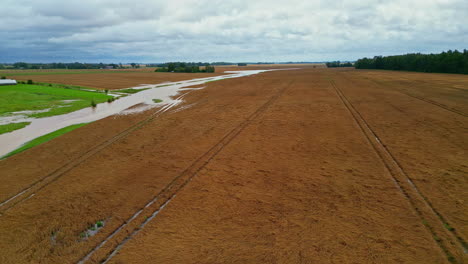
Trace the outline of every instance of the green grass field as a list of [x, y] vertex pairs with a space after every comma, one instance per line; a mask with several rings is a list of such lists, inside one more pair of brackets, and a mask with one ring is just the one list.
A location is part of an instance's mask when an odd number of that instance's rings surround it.
[[2, 157], [2, 158], [6, 158], [19, 153], [28, 149], [46, 142], [71, 131], [83, 126], [87, 124], [88, 123], [81, 123], [83, 124], [78, 124], [69, 126], [50, 133], [43, 136], [39, 137], [24, 144], [24, 145]]
[[98, 92], [102, 92], [102, 90], [94, 88], [85, 87], [76, 85], [72, 85], [53, 83], [52, 85], [52, 83], [34, 82], [35, 85], [46, 86], [58, 88], [73, 89], [78, 90], [93, 91]]
[[100, 103], [104, 102], [113, 97], [103, 93], [73, 89], [62, 88], [55, 86], [35, 85], [20, 84], [16, 85], [0, 86], [0, 117], [19, 111], [33, 111], [49, 109], [50, 110], [43, 112], [26, 114], [30, 117], [44, 117], [64, 114], [78, 110], [87, 107], [91, 106], [91, 102]]
[[10, 132], [23, 128], [31, 123], [32, 122], [22, 122], [18, 123], [13, 123], [2, 125], [0, 125], [0, 134], [2, 134]]

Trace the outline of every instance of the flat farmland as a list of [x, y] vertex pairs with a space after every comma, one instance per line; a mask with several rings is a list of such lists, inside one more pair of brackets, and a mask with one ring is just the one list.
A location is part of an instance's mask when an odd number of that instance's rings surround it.
[[110, 70], [24, 70], [8, 71], [6, 70], [0, 71], [0, 75], [21, 81], [32, 80], [38, 82], [55, 83], [69, 85], [75, 85], [100, 89], [110, 89], [108, 90], [127, 88], [137, 86], [144, 84], [157, 84], [165, 82], [174, 82], [199, 78], [203, 78], [222, 75], [226, 71], [259, 70], [266, 69], [278, 69], [308, 67], [323, 68], [324, 64], [274, 64], [270, 65], [251, 65], [239, 67], [234, 65], [230, 66], [215, 66], [216, 73], [175, 73], [154, 72], [155, 68], [128, 69]]
[[100, 89], [110, 89], [108, 90], [127, 88], [147, 84], [157, 84], [165, 82], [174, 82], [199, 78], [203, 78], [220, 75], [222, 73], [158, 73], [154, 72], [154, 68], [142, 68], [144, 69], [122, 70], [57, 70], [53, 71], [47, 70], [25, 71], [18, 71], [0, 72], [0, 75], [21, 81], [32, 80], [36, 82], [57, 83], [57, 84], [74, 85]]
[[[460, 75], [322, 68], [298, 65], [299, 70], [273, 71], [250, 76], [207, 83], [205, 89], [188, 91], [183, 104], [169, 112], [157, 113], [157, 109], [131, 115], [112, 116], [95, 122], [0, 162], [0, 263], [369, 263], [463, 263], [467, 261], [465, 250], [468, 237], [468, 181], [468, 76]], [[32, 80], [102, 88], [121, 88], [149, 83], [196, 78], [210, 74], [166, 74], [158, 80], [162, 73], [138, 72], [55, 75], [35, 75]], [[246, 67], [224, 67], [240, 70]], [[279, 68], [275, 65], [263, 68]]]
[[248, 64], [245, 66], [231, 65], [215, 66], [216, 72], [220, 72], [221, 73], [225, 71], [240, 70], [252, 70], [273, 69], [281, 69], [302, 68], [326, 68], [326, 65], [323, 63], [310, 63], [296, 64], [292, 63], [290, 64]]

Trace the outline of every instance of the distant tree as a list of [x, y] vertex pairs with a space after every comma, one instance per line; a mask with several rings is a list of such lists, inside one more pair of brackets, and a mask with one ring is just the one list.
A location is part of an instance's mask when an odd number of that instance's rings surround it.
[[29, 66], [29, 64], [24, 62], [16, 62], [18, 63], [14, 63], [13, 66], [14, 68], [19, 69], [27, 69]]
[[328, 62], [327, 61], [326, 66], [330, 68], [337, 67], [351, 67], [354, 65], [350, 62], [342, 63], [339, 61], [334, 61], [332, 62]]
[[176, 64], [174, 63], [169, 63], [167, 67], [168, 68], [168, 72], [172, 72], [175, 71], [176, 67]]
[[[198, 62], [199, 63], [192, 62], [188, 63], [184, 62], [168, 62], [170, 63], [159, 64], [154, 66], [157, 66], [155, 72], [178, 72], [189, 73], [210, 72], [214, 72], [215, 70], [214, 66], [212, 66], [208, 63], [204, 63]], [[200, 66], [204, 66], [204, 68], [200, 69]], [[150, 65], [153, 66], [155, 65]]]
[[166, 67], [159, 67], [154, 71], [157, 72], [168, 72], [168, 68]]
[[213, 66], [205, 66], [205, 71], [209, 73], [214, 73], [215, 71], [215, 67]]
[[235, 63], [225, 62], [214, 62], [212, 63], [209, 64], [215, 66], [218, 65], [232, 65]]

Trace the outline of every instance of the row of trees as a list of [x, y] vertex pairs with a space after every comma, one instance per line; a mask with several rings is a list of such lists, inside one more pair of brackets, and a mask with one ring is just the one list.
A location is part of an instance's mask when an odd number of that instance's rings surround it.
[[[97, 69], [108, 68], [110, 67], [116, 69], [120, 68], [124, 68], [122, 64], [118, 64], [88, 63], [81, 63], [77, 62], [71, 63], [35, 63], [17, 62], [10, 65], [4, 65], [0, 64], [0, 69], [12, 68], [15, 69]], [[132, 66], [135, 65], [133, 62]]]
[[331, 61], [333, 62], [328, 62], [326, 63], [327, 67], [351, 67], [354, 65], [350, 62], [346, 62], [342, 63], [339, 61]]
[[[214, 66], [210, 66], [209, 63], [196, 63], [174, 62], [169, 62], [171, 63], [167, 63], [158, 65], [158, 68], [154, 71], [157, 72], [174, 72], [193, 73], [206, 72], [210, 73], [215, 72], [215, 68]], [[200, 66], [205, 66], [201, 69]]]
[[[186, 65], [195, 66], [214, 66], [229, 65], [233, 65], [236, 63], [228, 62], [214, 62], [210, 63], [206, 62], [187, 62]], [[168, 64], [172, 62], [167, 62], [169, 63], [158, 63], [146, 64], [147, 67], [168, 67]], [[176, 63], [182, 63], [180, 62], [173, 62]]]
[[373, 58], [366, 58], [360, 59], [355, 62], [355, 67], [358, 69], [375, 69], [398, 70], [425, 72], [452, 73], [468, 74], [468, 50], [465, 49], [463, 52], [449, 50], [449, 51], [438, 54], [426, 54], [416, 53], [403, 55], [389, 56], [381, 57], [383, 56], [376, 56]]

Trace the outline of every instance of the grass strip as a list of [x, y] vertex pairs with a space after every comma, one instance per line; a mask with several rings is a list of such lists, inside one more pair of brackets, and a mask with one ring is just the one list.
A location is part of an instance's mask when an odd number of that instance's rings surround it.
[[129, 93], [131, 94], [138, 93], [138, 92], [150, 89], [151, 88], [145, 88], [137, 89], [130, 88], [126, 89], [114, 90], [113, 92]]
[[82, 86], [65, 84], [53, 83], [38, 82], [34, 82], [34, 84], [39, 85], [52, 87], [68, 89], [82, 90], [89, 91], [99, 92], [103, 92], [105, 91], [100, 89], [87, 87]]
[[0, 125], [0, 134], [8, 133], [13, 131], [16, 130], [23, 128], [31, 123], [32, 122], [21, 122], [19, 123], [13, 123], [2, 125]]
[[16, 85], [0, 86], [0, 115], [7, 115], [19, 111], [35, 111], [48, 109], [48, 111], [37, 113], [31, 113], [26, 116], [33, 117], [37, 118], [65, 114], [90, 106], [92, 102], [99, 103], [106, 102], [113, 97], [102, 92], [87, 91], [70, 88], [64, 88], [56, 86], [30, 85], [26, 84], [20, 84]]
[[89, 123], [80, 123], [82, 124], [77, 124], [66, 127], [55, 131], [45, 135], [41, 136], [26, 143], [22, 146], [15, 150], [9, 153], [2, 157], [2, 158], [6, 158], [24, 151], [28, 149], [36, 146], [49, 141], [64, 134], [83, 126]]

